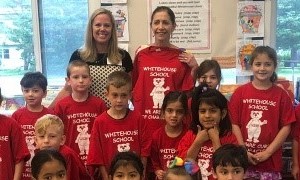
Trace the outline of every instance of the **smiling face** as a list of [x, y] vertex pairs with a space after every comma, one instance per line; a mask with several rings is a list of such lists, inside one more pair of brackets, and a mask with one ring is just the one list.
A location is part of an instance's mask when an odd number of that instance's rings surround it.
[[112, 31], [113, 25], [110, 17], [106, 14], [100, 14], [96, 16], [93, 21], [92, 26], [93, 37], [96, 43], [99, 44], [104, 45], [108, 45], [110, 39], [112, 35]]
[[199, 119], [200, 123], [204, 129], [209, 129], [215, 127], [219, 127], [219, 124], [222, 118], [223, 119], [226, 115], [227, 111], [225, 110], [221, 111], [221, 109], [215, 106], [210, 105], [206, 103], [200, 103], [199, 108], [198, 115], [199, 113]]
[[61, 180], [65, 180], [67, 179], [66, 174], [66, 170], [63, 164], [57, 160], [55, 159], [51, 160], [53, 161], [49, 161], [42, 165], [40, 172], [39, 172], [37, 180], [46, 180], [50, 179]]
[[256, 58], [253, 61], [251, 68], [253, 72], [254, 79], [253, 82], [268, 83], [272, 82], [271, 81], [270, 79], [273, 74], [275, 70], [275, 66], [273, 60], [269, 58], [267, 54], [265, 53], [260, 53], [262, 54], [258, 54]]
[[34, 107], [40, 106], [43, 98], [46, 97], [46, 92], [44, 92], [42, 88], [36, 85], [32, 86], [34, 87], [28, 88], [22, 87], [22, 92], [27, 106]]
[[166, 11], [159, 11], [154, 14], [153, 17], [151, 25], [151, 29], [154, 35], [156, 44], [157, 43], [164, 44], [169, 43], [172, 32], [175, 30], [176, 24], [172, 23], [172, 22], [169, 15]]

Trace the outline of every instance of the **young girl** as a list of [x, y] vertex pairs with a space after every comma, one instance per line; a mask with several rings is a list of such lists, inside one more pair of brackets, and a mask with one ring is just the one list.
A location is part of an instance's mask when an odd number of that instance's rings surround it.
[[179, 157], [188, 160], [196, 160], [200, 168], [201, 174], [203, 180], [213, 179], [212, 173], [211, 158], [214, 151], [219, 148], [222, 144], [233, 143], [237, 143], [236, 137], [232, 134], [231, 129], [231, 124], [227, 110], [227, 105], [228, 101], [218, 90], [214, 89], [208, 89], [204, 92], [201, 86], [195, 88], [195, 92], [192, 98], [192, 115], [193, 119], [192, 121], [191, 128], [184, 136], [179, 143], [178, 149], [179, 153]]
[[187, 128], [183, 124], [183, 118], [187, 115], [188, 111], [187, 102], [187, 97], [185, 93], [177, 91], [173, 91], [168, 93], [165, 97], [161, 109], [161, 115], [165, 122], [165, 126], [160, 128], [153, 133], [152, 137], [151, 156], [150, 156], [154, 171], [157, 179], [162, 180], [166, 170], [171, 162], [177, 154], [177, 147], [180, 140], [185, 133]]
[[32, 170], [31, 171], [33, 180], [52, 179], [65, 180], [67, 179], [66, 174], [66, 162], [64, 158], [57, 150], [51, 149], [45, 149], [37, 152], [33, 158], [31, 162], [31, 166]]
[[213, 60], [204, 60], [195, 71], [194, 80], [195, 80], [197, 84], [201, 84], [205, 82], [209, 88], [214, 89], [218, 89], [221, 79], [222, 79], [221, 70], [219, 63], [215, 60], [211, 59]]
[[117, 153], [111, 163], [109, 174], [111, 180], [127, 179], [130, 180], [142, 180], [143, 176], [144, 169], [143, 164], [140, 157], [136, 154], [133, 152], [130, 151], [126, 152], [121, 152]]
[[276, 77], [275, 70], [277, 66], [277, 56], [275, 50], [267, 46], [257, 46], [253, 52], [250, 61], [251, 68], [253, 72], [253, 81], [246, 84], [238, 88], [234, 93], [231, 98], [229, 105], [233, 126], [233, 131], [237, 138], [239, 143], [247, 148], [249, 161], [252, 164], [246, 173], [246, 178], [271, 179], [280, 179], [281, 177], [280, 171], [282, 170], [282, 145], [290, 131], [290, 124], [295, 121], [295, 117], [291, 99], [290, 98], [285, 90], [275, 85]]

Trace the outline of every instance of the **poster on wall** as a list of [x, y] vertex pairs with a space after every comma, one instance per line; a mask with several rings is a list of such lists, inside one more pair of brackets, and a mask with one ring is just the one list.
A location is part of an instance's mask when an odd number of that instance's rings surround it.
[[237, 76], [248, 76], [252, 75], [252, 72], [250, 68], [251, 68], [249, 63], [251, 56], [252, 53], [255, 48], [255, 47], [263, 45], [263, 40], [256, 40], [248, 39], [244, 39], [242, 40], [237, 40], [236, 43], [236, 64]]
[[[211, 7], [210, 0], [152, 0], [148, 0], [148, 11], [149, 23], [151, 20], [151, 15], [155, 8], [159, 6], [167, 6], [171, 8], [174, 12], [176, 17], [176, 28], [172, 35], [171, 43], [179, 47], [187, 49], [189, 51], [196, 53], [210, 53], [211, 51]], [[153, 34], [150, 30], [149, 36], [150, 42], [154, 42]]]
[[118, 41], [129, 41], [128, 21], [128, 9], [127, 5], [123, 5], [117, 4], [119, 5], [113, 5], [115, 4], [109, 5], [106, 4], [101, 6], [111, 11], [115, 19], [116, 24]]
[[239, 38], [246, 37], [264, 37], [264, 1], [240, 1], [242, 2], [238, 2], [237, 11], [237, 18], [238, 16], [237, 23], [237, 35]]
[[127, 3], [127, 0], [101, 0], [101, 3], [110, 3], [114, 4]]

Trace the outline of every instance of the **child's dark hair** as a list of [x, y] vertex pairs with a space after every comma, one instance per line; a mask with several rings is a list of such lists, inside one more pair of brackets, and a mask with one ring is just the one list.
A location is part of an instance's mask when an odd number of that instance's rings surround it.
[[33, 176], [36, 180], [37, 179], [39, 174], [41, 170], [43, 165], [47, 162], [52, 162], [50, 161], [56, 160], [60, 162], [65, 168], [66, 169], [67, 167], [66, 162], [64, 158], [60, 153], [60, 152], [54, 149], [42, 149], [44, 150], [40, 150], [36, 153], [31, 162], [31, 168], [32, 178]]
[[[203, 130], [203, 126], [200, 124], [199, 119], [199, 106], [204, 103], [205, 103], [211, 106], [217, 107], [221, 112], [224, 110], [228, 111], [228, 101], [224, 95], [222, 93], [215, 89], [208, 89], [210, 88], [203, 89], [203, 86], [199, 86], [194, 89], [194, 90], [192, 98], [192, 122], [190, 128], [193, 132], [193, 133], [197, 134], [198, 130], [198, 124]], [[225, 117], [224, 118], [220, 120], [219, 126], [220, 130], [219, 134], [221, 137], [225, 135], [230, 131], [231, 131], [232, 127], [228, 112], [227, 112]]]
[[222, 78], [221, 69], [221, 68], [219, 64], [216, 60], [212, 59], [210, 60], [206, 59], [208, 60], [204, 60], [197, 68], [195, 72], [194, 79], [195, 81], [205, 74], [206, 73], [211, 70], [213, 70], [214, 71], [219, 82], [219, 84]]
[[24, 88], [31, 88], [36, 85], [37, 86], [41, 88], [44, 92], [46, 92], [48, 83], [46, 77], [40, 72], [26, 72], [20, 82], [20, 85]]
[[247, 152], [245, 148], [243, 146], [232, 144], [226, 144], [224, 145], [223, 145], [215, 151], [212, 157], [212, 162], [214, 171], [216, 172], [216, 170], [217, 166], [221, 166], [224, 167], [230, 165], [234, 167], [241, 167], [246, 171], [249, 165], [248, 160]]
[[66, 68], [67, 77], [70, 78], [71, 72], [71, 68], [76, 67], [85, 67], [87, 69], [89, 74], [90, 74], [90, 70], [89, 66], [85, 61], [81, 60], [73, 60], [75, 61], [71, 61], [68, 65], [67, 70]]
[[185, 176], [190, 177], [191, 180], [192, 178], [192, 176], [185, 170], [184, 166], [182, 166], [178, 167], [168, 168], [164, 176], [163, 180], [168, 180], [168, 178], [169, 180], [168, 175], [171, 174], [179, 176]]
[[[275, 69], [276, 69], [278, 64], [277, 60], [278, 60], [276, 51], [272, 48], [268, 46], [257, 46], [252, 53], [249, 63], [252, 67], [255, 57], [256, 59], [258, 55], [262, 54], [266, 54], [273, 62]], [[277, 80], [277, 75], [275, 71], [274, 71], [271, 77], [270, 76], [270, 81], [272, 82], [276, 82]]]
[[175, 19], [175, 15], [174, 13], [169, 7], [165, 6], [158, 6], [153, 12], [151, 16], [151, 20], [150, 25], [152, 24], [154, 16], [156, 13], [165, 11], [170, 17], [170, 19], [173, 25], [174, 25], [176, 24]]
[[127, 73], [123, 71], [115, 71], [108, 75], [107, 81], [106, 88], [108, 90], [109, 90], [109, 86], [111, 85], [117, 88], [119, 88], [123, 86], [128, 85], [130, 86], [130, 89], [132, 89], [132, 81], [131, 76]]
[[165, 111], [168, 105], [168, 104], [178, 101], [181, 103], [184, 110], [184, 114], [187, 115], [188, 113], [188, 101], [187, 96], [184, 92], [176, 91], [170, 91], [164, 98], [163, 103], [161, 109], [161, 113], [162, 115]]
[[133, 152], [129, 151], [127, 152], [120, 152], [116, 154], [112, 161], [110, 166], [109, 175], [113, 176], [115, 172], [119, 167], [123, 166], [132, 165], [138, 172], [142, 177], [143, 175], [144, 167], [141, 160], [139, 156]]

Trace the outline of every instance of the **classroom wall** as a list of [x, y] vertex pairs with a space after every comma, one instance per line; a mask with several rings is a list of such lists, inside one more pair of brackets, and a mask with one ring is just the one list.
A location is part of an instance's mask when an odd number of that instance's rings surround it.
[[[235, 56], [235, 51], [236, 31], [237, 27], [236, 23], [237, 15], [237, 11], [236, 9], [238, 0], [211, 0], [211, 29], [212, 33], [211, 37], [212, 41], [212, 50], [210, 54], [202, 54], [196, 53], [195, 55], [198, 60], [205, 58], [209, 58], [215, 56]], [[149, 30], [148, 25], [147, 0], [128, 0], [127, 5], [128, 5], [129, 19], [129, 52], [133, 59], [135, 50], [141, 45], [148, 44], [148, 36]], [[274, 21], [271, 21], [271, 17], [274, 17], [274, 12], [271, 11], [272, 7], [277, 3], [273, 0], [266, 0], [265, 7], [265, 36], [264, 40], [266, 45], [274, 45], [274, 36], [271, 35], [270, 31], [271, 27], [275, 27]]]

